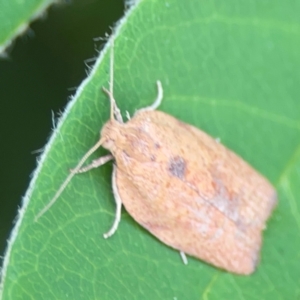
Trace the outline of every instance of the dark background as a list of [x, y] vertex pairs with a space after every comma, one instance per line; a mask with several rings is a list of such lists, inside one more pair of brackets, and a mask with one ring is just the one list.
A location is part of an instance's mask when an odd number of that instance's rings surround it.
[[86, 76], [85, 60], [97, 56], [97, 49], [101, 48], [101, 42], [95, 42], [93, 38], [102, 37], [111, 32], [110, 27], [121, 18], [124, 12], [124, 5], [123, 0], [112, 0], [108, 1], [96, 0], [73, 0], [66, 3], [51, 6], [46, 15], [31, 24], [28, 32], [18, 38], [9, 50], [7, 59], [0, 59], [0, 180], [0, 257], [4, 253], [9, 236], [18, 208], [29, 184], [32, 173], [36, 167], [36, 159], [39, 154], [33, 152], [43, 147], [47, 141], [53, 127], [52, 120], [52, 112], [57, 116], [59, 112], [63, 110], [70, 96], [75, 93], [75, 89]]

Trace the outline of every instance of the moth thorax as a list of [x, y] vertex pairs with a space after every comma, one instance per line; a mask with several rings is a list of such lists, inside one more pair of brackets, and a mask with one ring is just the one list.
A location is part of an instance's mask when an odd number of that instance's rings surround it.
[[124, 153], [129, 157], [130, 157], [136, 161], [143, 162], [148, 162], [152, 160], [154, 149], [153, 142], [151, 136], [146, 132], [137, 127], [133, 128], [126, 128], [122, 135], [122, 140], [117, 145], [122, 148]]

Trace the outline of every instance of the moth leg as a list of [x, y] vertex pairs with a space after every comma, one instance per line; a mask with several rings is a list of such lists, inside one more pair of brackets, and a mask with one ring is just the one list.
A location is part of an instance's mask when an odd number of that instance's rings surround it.
[[179, 251], [181, 258], [184, 264], [187, 265], [188, 263], [187, 257], [186, 256], [184, 252], [183, 251]]
[[122, 201], [120, 195], [119, 195], [116, 183], [116, 172], [117, 168], [114, 164], [112, 178], [112, 182], [113, 192], [116, 204], [116, 210], [114, 222], [112, 226], [108, 232], [103, 235], [105, 239], [111, 236], [115, 233], [117, 229], [121, 219], [121, 215]]
[[149, 111], [156, 110], [160, 105], [162, 101], [163, 97], [163, 89], [162, 84], [159, 80], [156, 82], [157, 86], [157, 96], [155, 100], [152, 105], [149, 106], [144, 108], [139, 109], [136, 113], [143, 111]]
[[128, 111], [126, 111], [126, 116], [127, 120], [130, 120], [131, 119], [130, 115]]
[[[110, 153], [109, 155], [103, 156], [97, 159], [92, 161], [92, 163], [86, 166], [81, 168], [75, 172], [76, 174], [79, 173], [83, 173], [88, 171], [94, 168], [97, 168], [101, 166], [107, 162], [113, 159], [113, 157]], [[73, 172], [74, 170], [72, 169], [69, 171]]]

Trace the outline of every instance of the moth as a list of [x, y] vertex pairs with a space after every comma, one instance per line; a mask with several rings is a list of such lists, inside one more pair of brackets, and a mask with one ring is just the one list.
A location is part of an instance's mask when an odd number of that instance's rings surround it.
[[[110, 99], [110, 118], [101, 130], [99, 141], [87, 152], [75, 168], [71, 172], [54, 197], [35, 218], [37, 219], [49, 209], [57, 199], [75, 174], [85, 172], [93, 168], [99, 167], [110, 160], [114, 160], [112, 184], [116, 207], [115, 219], [111, 228], [103, 237], [108, 238], [114, 234], [120, 222], [122, 204], [135, 220], [163, 243], [179, 251], [184, 261], [187, 262], [185, 254], [195, 257], [226, 271], [245, 275], [253, 272], [258, 262], [262, 239], [262, 232], [266, 226], [266, 222], [276, 204], [276, 193], [270, 182], [251, 167], [248, 163], [204, 132], [173, 117], [157, 109], [163, 99], [163, 90], [161, 82], [157, 80], [158, 96], [151, 106], [138, 110], [133, 117], [125, 123], [113, 95], [113, 52], [111, 52], [110, 71], [110, 90], [103, 89]], [[101, 146], [109, 150], [111, 154], [98, 158], [86, 167], [82, 167], [87, 158]]]

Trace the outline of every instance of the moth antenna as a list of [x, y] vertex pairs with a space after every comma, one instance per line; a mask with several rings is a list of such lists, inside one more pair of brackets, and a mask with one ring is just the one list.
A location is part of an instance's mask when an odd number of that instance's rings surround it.
[[113, 95], [113, 88], [114, 72], [113, 66], [114, 62], [114, 39], [112, 38], [111, 44], [110, 61], [110, 71], [109, 88], [110, 94]]
[[109, 90], [108, 90], [105, 88], [103, 88], [103, 90], [108, 96], [110, 100], [110, 120], [113, 121], [117, 120], [119, 122], [124, 124], [123, 119], [119, 109], [116, 104], [116, 102], [113, 95], [113, 89], [114, 71], [114, 67], [113, 69], [114, 61], [114, 40], [113, 37], [111, 43], [110, 62], [110, 69]]
[[72, 170], [66, 179], [59, 188], [54, 196], [48, 204], [36, 215], [35, 220], [36, 221], [55, 203], [58, 198], [62, 193], [66, 187], [73, 177], [78, 171], [91, 154], [94, 152], [103, 144], [104, 140], [105, 139], [100, 139], [82, 158], [75, 168], [73, 169]]

